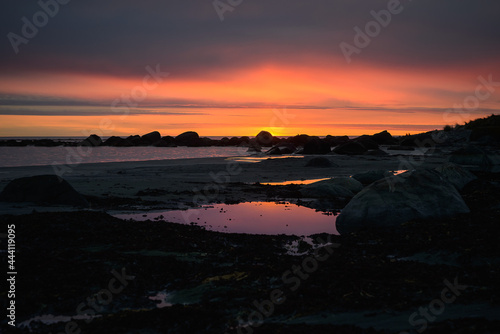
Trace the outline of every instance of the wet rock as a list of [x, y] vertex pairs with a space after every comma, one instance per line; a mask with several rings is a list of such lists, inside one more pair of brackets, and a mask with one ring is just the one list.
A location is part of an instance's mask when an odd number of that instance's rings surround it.
[[352, 178], [348, 177], [340, 177], [316, 182], [302, 187], [301, 193], [304, 197], [317, 198], [334, 198], [339, 197], [346, 198], [350, 198], [363, 189], [363, 185], [358, 181]]
[[325, 140], [324, 140], [317, 138], [311, 138], [304, 146], [303, 154], [326, 154], [331, 152], [331, 148], [329, 143]]
[[368, 185], [379, 180], [384, 179], [382, 178], [393, 176], [393, 173], [389, 171], [383, 170], [372, 170], [374, 171], [370, 171], [356, 174], [351, 177], [366, 185]]
[[342, 234], [353, 232], [362, 228], [387, 228], [399, 225], [410, 220], [446, 217], [469, 212], [469, 209], [455, 187], [443, 178], [440, 173], [434, 170], [427, 170], [423, 169], [404, 173], [374, 182], [356, 195], [342, 211], [337, 220], [337, 230]]
[[143, 145], [152, 145], [160, 141], [162, 137], [161, 138], [161, 134], [157, 131], [154, 131], [144, 135], [141, 137], [141, 141]]
[[258, 133], [255, 139], [256, 139], [257, 143], [262, 146], [272, 146], [273, 138], [272, 134], [267, 131], [262, 131]]
[[467, 170], [458, 165], [451, 163], [445, 163], [435, 169], [442, 175], [442, 177], [446, 180], [455, 186], [458, 190], [462, 190], [465, 185], [474, 180], [478, 178], [473, 174]]
[[363, 145], [357, 142], [355, 142], [351, 141], [351, 142], [346, 143], [339, 146], [332, 151], [338, 154], [349, 155], [353, 155], [362, 154], [368, 151]]
[[316, 157], [311, 159], [306, 163], [305, 167], [319, 167], [323, 168], [332, 167], [337, 167], [339, 166], [335, 164], [330, 161], [330, 159], [323, 157]]
[[380, 149], [375, 149], [373, 150], [369, 150], [362, 155], [373, 156], [388, 156], [389, 154], [384, 151]]
[[55, 204], [70, 205], [84, 207], [88, 206], [87, 200], [80, 194], [66, 181], [55, 175], [38, 175], [40, 176], [27, 177], [16, 179], [10, 182], [0, 194], [0, 201], [11, 202], [30, 202], [38, 204]]
[[279, 147], [274, 147], [272, 148], [266, 152], [267, 154], [272, 155], [282, 155], [282, 152]]
[[91, 135], [80, 143], [79, 145], [82, 146], [86, 146], [93, 147], [100, 146], [102, 143], [102, 139], [97, 135], [93, 134]]
[[176, 145], [183, 146], [198, 146], [200, 142], [200, 138], [197, 132], [189, 131], [181, 134], [176, 137], [175, 136], [175, 141]]

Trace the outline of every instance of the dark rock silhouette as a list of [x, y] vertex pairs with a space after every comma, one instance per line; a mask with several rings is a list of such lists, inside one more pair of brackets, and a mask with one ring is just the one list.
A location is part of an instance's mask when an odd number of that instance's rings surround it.
[[262, 146], [272, 146], [273, 144], [273, 136], [267, 131], [262, 131], [257, 134], [256, 139], [257, 143]]
[[118, 146], [124, 139], [120, 137], [116, 136], [111, 136], [105, 141], [104, 141], [103, 145], [106, 146]]
[[176, 137], [175, 136], [175, 141], [176, 145], [183, 146], [199, 146], [200, 144], [200, 138], [197, 132], [189, 131], [181, 134]]
[[38, 204], [57, 204], [78, 206], [86, 208], [89, 204], [85, 198], [80, 194], [66, 181], [55, 175], [38, 175], [40, 176], [27, 177], [16, 179], [9, 183], [0, 194], [0, 201], [11, 202], [30, 202]]
[[315, 137], [311, 139], [304, 145], [303, 154], [326, 154], [331, 152], [331, 148], [329, 143], [325, 140]]
[[368, 151], [367, 150], [362, 144], [352, 141], [347, 143], [340, 145], [333, 150], [333, 152], [337, 153], [337, 154], [350, 155], [362, 154]]
[[155, 131], [151, 132], [142, 136], [141, 139], [141, 144], [144, 145], [153, 145], [161, 140], [161, 135], [158, 131]]
[[79, 145], [82, 146], [96, 147], [101, 145], [102, 143], [102, 139], [97, 135], [93, 134], [91, 135], [80, 143]]
[[454, 185], [458, 190], [462, 190], [465, 185], [474, 180], [478, 178], [473, 174], [467, 170], [458, 165], [448, 162], [436, 168], [437, 171], [441, 174], [444, 179]]
[[388, 145], [393, 144], [396, 142], [392, 135], [386, 130], [383, 131], [378, 133], [377, 133], [371, 136], [371, 139], [381, 145]]
[[378, 149], [379, 148], [379, 144], [370, 138], [370, 136], [363, 136], [356, 138], [354, 141], [362, 145], [368, 150]]
[[363, 189], [363, 185], [358, 181], [352, 178], [348, 177], [337, 177], [331, 179], [320, 181], [303, 186], [300, 192], [304, 197], [313, 198], [351, 198], [357, 193]]
[[384, 178], [393, 176], [393, 173], [389, 171], [383, 170], [372, 170], [374, 171], [370, 171], [356, 174], [352, 176], [352, 177], [360, 182], [365, 185], [368, 185]]

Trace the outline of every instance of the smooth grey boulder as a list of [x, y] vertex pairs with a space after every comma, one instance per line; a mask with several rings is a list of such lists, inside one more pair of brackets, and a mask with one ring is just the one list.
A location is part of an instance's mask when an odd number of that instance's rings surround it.
[[354, 232], [362, 228], [388, 228], [396, 226], [413, 219], [424, 219], [451, 216], [462, 213], [468, 213], [469, 209], [455, 187], [442, 176], [438, 171], [423, 169], [411, 171], [377, 181], [366, 187], [353, 198], [341, 212], [336, 221], [337, 230], [342, 234]]
[[341, 177], [320, 181], [307, 185], [303, 186], [300, 192], [304, 197], [315, 198], [351, 198], [357, 193], [363, 189], [363, 185], [358, 181], [352, 178], [348, 177]]
[[79, 193], [65, 180], [55, 175], [38, 175], [40, 176], [26, 177], [15, 179], [9, 183], [0, 194], [0, 201], [9, 202], [30, 202], [38, 204], [57, 204], [78, 206], [86, 208], [89, 204], [85, 198]]
[[442, 175], [442, 177], [446, 180], [455, 186], [459, 190], [463, 189], [463, 187], [473, 180], [477, 179], [477, 177], [469, 171], [465, 169], [458, 165], [447, 162], [435, 169]]

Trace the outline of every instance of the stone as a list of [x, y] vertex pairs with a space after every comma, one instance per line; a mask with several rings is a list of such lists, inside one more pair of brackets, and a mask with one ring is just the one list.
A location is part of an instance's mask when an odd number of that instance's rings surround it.
[[455, 186], [457, 190], [461, 190], [470, 182], [478, 178], [469, 171], [456, 164], [447, 162], [435, 169], [443, 176], [443, 178]]
[[353, 198], [341, 212], [336, 221], [337, 230], [342, 234], [351, 233], [363, 228], [375, 228], [380, 229], [394, 227], [411, 220], [447, 217], [463, 213], [468, 213], [469, 209], [455, 187], [444, 178], [439, 172], [434, 170], [423, 169], [411, 171], [377, 181], [366, 187]]
[[0, 194], [0, 201], [9, 202], [31, 202], [37, 204], [51, 204], [69, 205], [83, 207], [88, 207], [90, 203], [80, 194], [65, 180], [55, 175], [38, 175], [40, 176], [26, 177], [15, 179], [9, 183]]

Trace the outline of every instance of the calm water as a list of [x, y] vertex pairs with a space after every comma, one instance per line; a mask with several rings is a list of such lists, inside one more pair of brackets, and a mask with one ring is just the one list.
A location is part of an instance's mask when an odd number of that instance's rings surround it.
[[156, 160], [193, 158], [220, 157], [227, 157], [247, 155], [246, 148], [236, 147], [95, 147], [91, 148], [83, 147], [42, 147], [29, 146], [25, 147], [0, 147], [0, 167], [11, 167], [28, 166], [60, 164], [89, 163]]
[[271, 202], [247, 202], [232, 205], [224, 204], [218, 204], [195, 209], [158, 212], [123, 214], [113, 215], [121, 219], [132, 219], [137, 221], [154, 220], [163, 220], [176, 223], [187, 224], [194, 223], [209, 230], [221, 232], [276, 235], [280, 234], [304, 236], [319, 233], [327, 233], [338, 234], [335, 224], [336, 216], [316, 211], [307, 207], [299, 206], [286, 202], [277, 203]]

